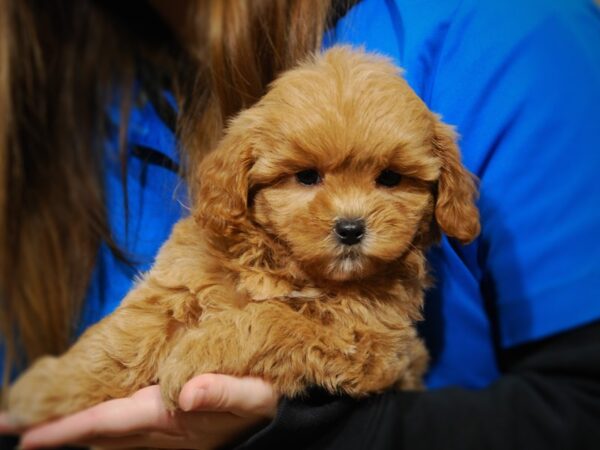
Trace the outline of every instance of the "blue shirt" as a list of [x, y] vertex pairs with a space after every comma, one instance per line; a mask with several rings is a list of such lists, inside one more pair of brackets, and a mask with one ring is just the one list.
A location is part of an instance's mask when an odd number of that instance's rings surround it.
[[[486, 386], [499, 376], [496, 351], [551, 335], [600, 319], [600, 239], [600, 185], [597, 180], [600, 169], [600, 11], [591, 0], [362, 0], [327, 34], [325, 45], [350, 44], [387, 55], [405, 70], [406, 79], [428, 106], [457, 128], [465, 165], [480, 178], [481, 237], [466, 247], [446, 238], [428, 255], [437, 284], [426, 299], [424, 333], [433, 359], [427, 381], [430, 387], [457, 385], [476, 388]], [[185, 189], [175, 173], [130, 156], [128, 177], [129, 211], [127, 230], [119, 165], [115, 161], [116, 144], [112, 141], [107, 144], [109, 163], [106, 181], [111, 225], [118, 243], [137, 261], [132, 269], [117, 261], [107, 249], [102, 247], [89, 295], [84, 324], [93, 322], [114, 309], [130, 287], [137, 272], [147, 270], [174, 223], [186, 212]], [[149, 103], [135, 110], [130, 122], [129, 143], [146, 145], [177, 160], [176, 142], [170, 130], [162, 123]]]

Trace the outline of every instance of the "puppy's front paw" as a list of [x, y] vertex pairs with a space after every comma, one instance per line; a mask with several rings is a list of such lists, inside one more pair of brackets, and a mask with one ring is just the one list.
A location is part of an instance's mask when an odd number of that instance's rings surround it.
[[43, 422], [61, 415], [61, 407], [65, 400], [64, 395], [64, 390], [59, 387], [57, 381], [61, 384], [68, 383], [68, 380], [56, 380], [57, 358], [45, 357], [36, 362], [31, 368], [22, 375], [10, 389], [8, 394], [7, 403], [9, 416], [18, 426], [29, 426]]
[[173, 411], [179, 407], [179, 396], [182, 389], [186, 382], [192, 378], [194, 374], [192, 373], [184, 367], [171, 364], [167, 361], [159, 371], [159, 384], [163, 401], [167, 409]]

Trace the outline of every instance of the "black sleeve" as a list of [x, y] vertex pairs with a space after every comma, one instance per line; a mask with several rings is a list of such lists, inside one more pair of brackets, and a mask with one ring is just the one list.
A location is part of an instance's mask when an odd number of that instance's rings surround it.
[[236, 448], [246, 450], [278, 448], [288, 450], [296, 449], [443, 450], [507, 450], [600, 449], [600, 322], [564, 333], [560, 335], [503, 352], [500, 357], [504, 373], [500, 379], [484, 390], [450, 388], [421, 392], [403, 392], [391, 391], [359, 401], [313, 392], [304, 400], [282, 400], [277, 417], [270, 425]]

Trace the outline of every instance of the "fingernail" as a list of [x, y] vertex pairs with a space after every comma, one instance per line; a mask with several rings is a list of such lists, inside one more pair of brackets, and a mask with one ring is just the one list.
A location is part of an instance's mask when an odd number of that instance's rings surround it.
[[191, 396], [185, 397], [182, 399], [181, 406], [182, 410], [187, 412], [195, 409], [202, 404], [205, 397], [206, 391], [204, 388], [199, 388], [194, 390]]

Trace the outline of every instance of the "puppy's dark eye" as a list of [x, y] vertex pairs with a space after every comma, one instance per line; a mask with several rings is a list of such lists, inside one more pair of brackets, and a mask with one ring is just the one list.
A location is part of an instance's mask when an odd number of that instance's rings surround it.
[[316, 185], [321, 181], [321, 177], [317, 170], [313, 169], [307, 169], [296, 173], [296, 178], [301, 184], [306, 185]]
[[376, 184], [387, 187], [392, 187], [396, 186], [401, 182], [402, 176], [398, 173], [390, 169], [384, 169], [379, 175], [376, 179]]

